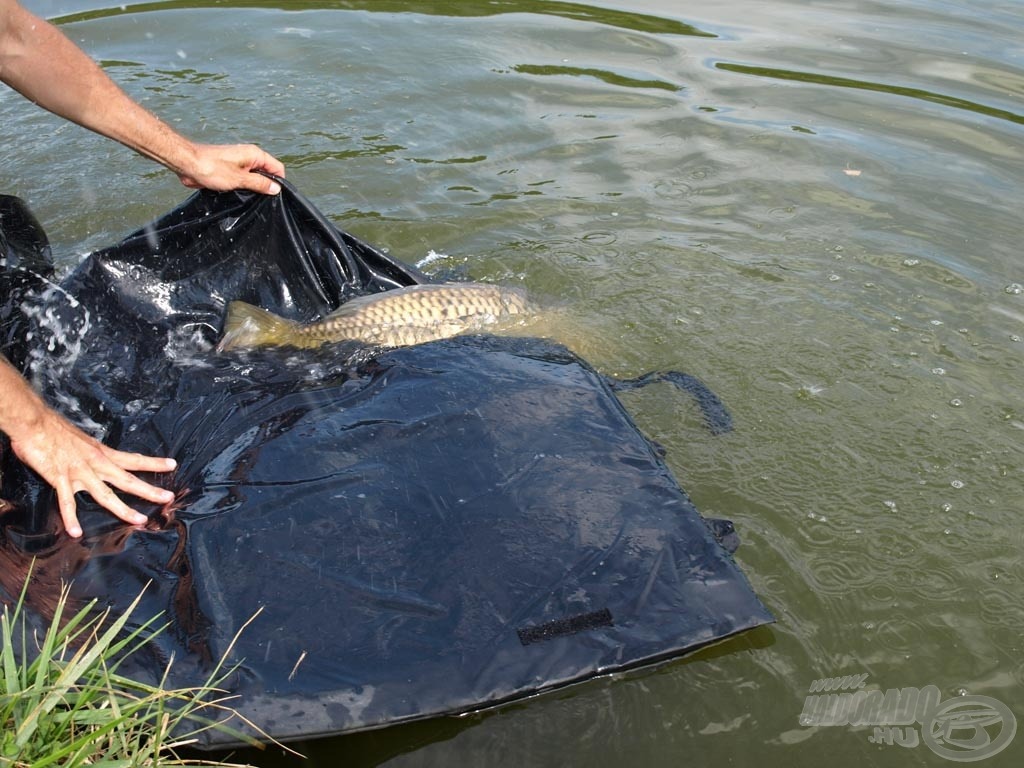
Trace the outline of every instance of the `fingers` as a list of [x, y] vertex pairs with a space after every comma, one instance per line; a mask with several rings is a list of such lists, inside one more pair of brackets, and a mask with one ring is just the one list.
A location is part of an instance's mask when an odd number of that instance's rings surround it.
[[74, 492], [66, 478], [62, 478], [55, 486], [58, 500], [58, 508], [67, 534], [73, 538], [78, 538], [83, 534], [77, 518]]
[[273, 180], [259, 174], [250, 172], [244, 182], [242, 188], [268, 195], [278, 195], [281, 189], [280, 184]]
[[279, 194], [281, 187], [277, 182], [253, 171], [260, 171], [284, 178], [285, 170], [283, 163], [268, 153], [252, 145], [246, 145], [243, 150], [253, 153], [252, 163], [248, 168], [248, 177], [244, 183], [244, 188], [265, 194], [274, 195]]
[[[57, 484], [58, 507], [67, 533], [75, 539], [83, 534], [78, 521], [74, 494], [79, 491], [87, 492], [96, 503], [126, 523], [136, 525], [143, 525], [149, 518], [130, 507], [115, 493], [114, 488], [154, 503], [168, 503], [176, 498], [172, 491], [154, 486], [115, 465], [94, 469], [91, 475], [71, 480], [62, 476]], [[125, 457], [131, 457], [133, 465], [156, 465], [166, 470], [173, 460], [156, 459], [139, 455], [113, 452]]]
[[134, 510], [122, 501], [111, 488], [97, 478], [89, 482], [69, 483], [65, 478], [57, 485], [58, 508], [67, 533], [73, 538], [78, 538], [83, 534], [78, 520], [74, 493], [79, 490], [88, 492], [96, 502], [126, 523], [137, 525], [144, 524], [147, 520], [146, 516]]
[[194, 155], [190, 160], [187, 167], [177, 169], [181, 182], [188, 188], [205, 188], [216, 191], [226, 191], [236, 189], [243, 189], [274, 196], [280, 192], [280, 184], [258, 172], [268, 173], [283, 178], [285, 174], [285, 168], [282, 162], [257, 146], [249, 144], [233, 145], [194, 145]]
[[146, 516], [134, 510], [117, 496], [116, 489], [154, 503], [164, 504], [174, 500], [174, 493], [146, 482], [131, 472], [165, 472], [173, 470], [177, 464], [172, 459], [146, 456], [110, 449], [54, 412], [47, 409], [31, 432], [23, 436], [10, 436], [12, 451], [27, 465], [39, 473], [56, 491], [59, 511], [67, 533], [74, 538], [83, 534], [77, 517], [75, 493], [83, 491], [89, 493], [96, 502], [125, 522], [138, 525], [146, 522]]
[[177, 466], [176, 461], [171, 458], [155, 457], [121, 451], [104, 447], [104, 452], [111, 461], [122, 469], [130, 471], [161, 472], [173, 471]]
[[279, 177], [284, 178], [286, 174], [286, 170], [284, 164], [274, 156], [262, 150], [259, 150], [262, 156], [258, 169], [270, 173]]
[[227, 156], [236, 155], [236, 166], [242, 173], [234, 184], [234, 188], [245, 189], [264, 194], [275, 195], [279, 193], [281, 188], [280, 184], [262, 174], [267, 173], [283, 178], [285, 174], [285, 167], [281, 161], [258, 147], [254, 145], [246, 145], [224, 146], [215, 145], [209, 148], [214, 153], [220, 152]]
[[[97, 471], [97, 476], [101, 485], [105, 488], [108, 484], [134, 496], [156, 503], [168, 503], [174, 500], [175, 496], [172, 491], [158, 487], [144, 481], [135, 475], [115, 465], [110, 467], [102, 474]], [[163, 469], [155, 471], [167, 471], [166, 460], [134, 455], [143, 464], [145, 460], [158, 462]], [[118, 515], [115, 509], [107, 505], [93, 493], [93, 485], [82, 489], [90, 491], [96, 501]], [[116, 506], [123, 509], [128, 509], [123, 503]], [[108, 494], [103, 494], [105, 498], [109, 498]]]

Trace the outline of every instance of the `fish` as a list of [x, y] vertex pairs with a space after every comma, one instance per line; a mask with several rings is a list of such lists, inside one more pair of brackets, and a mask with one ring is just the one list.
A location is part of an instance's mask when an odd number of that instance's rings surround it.
[[232, 349], [268, 346], [291, 346], [301, 348], [316, 348], [326, 343], [349, 340], [385, 347], [403, 347], [480, 331], [492, 327], [496, 329], [528, 319], [535, 314], [536, 308], [523, 289], [468, 282], [413, 285], [351, 299], [318, 321], [306, 324], [278, 316], [269, 311], [242, 301], [228, 303], [222, 338], [217, 346], [218, 353]]

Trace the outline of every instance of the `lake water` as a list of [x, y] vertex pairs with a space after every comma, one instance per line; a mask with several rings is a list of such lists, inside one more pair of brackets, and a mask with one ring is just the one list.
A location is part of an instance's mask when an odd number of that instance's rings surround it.
[[[731, 407], [737, 428], [724, 438], [706, 434], [691, 403], [665, 386], [623, 396], [642, 430], [667, 448], [669, 464], [703, 513], [733, 519], [744, 542], [736, 557], [778, 623], [651, 672], [592, 682], [500, 710], [299, 745], [306, 762], [271, 754], [241, 756], [265, 766], [289, 765], [894, 766], [952, 764], [925, 744], [906, 747], [880, 742], [873, 727], [801, 725], [800, 715], [814, 679], [867, 673], [867, 690], [936, 686], [943, 697], [990, 696], [1024, 719], [1024, 387], [1024, 262], [1021, 251], [1024, 168], [1024, 5], [1018, 0], [729, 0], [699, 4], [658, 0], [576, 3], [536, 0], [407, 1], [178, 0], [117, 7], [104, 0], [54, 0], [26, 4], [59, 22], [126, 90], [183, 131], [206, 142], [256, 141], [286, 162], [289, 178], [337, 224], [407, 260], [475, 279], [521, 285], [570, 309], [597, 367], [616, 377], [674, 367], [702, 377]], [[68, 264], [176, 205], [187, 193], [171, 174], [3, 91], [4, 191], [26, 198]], [[1020, 765], [1023, 733], [981, 765]]]

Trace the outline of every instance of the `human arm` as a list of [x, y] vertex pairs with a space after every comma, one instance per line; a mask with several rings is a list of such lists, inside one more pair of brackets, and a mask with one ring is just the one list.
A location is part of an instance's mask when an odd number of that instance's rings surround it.
[[137, 471], [164, 472], [173, 470], [176, 465], [173, 459], [151, 457], [114, 450], [85, 433], [47, 406], [29, 384], [7, 360], [0, 355], [0, 430], [8, 436], [13, 452], [56, 490], [59, 510], [67, 533], [73, 537], [81, 536], [82, 532], [76, 515], [75, 492], [87, 491], [96, 502], [127, 523], [142, 524], [147, 518], [130, 507], [116, 495], [111, 486], [154, 503], [166, 503], [174, 499], [173, 492], [149, 484], [130, 473]]
[[14, 0], [0, 0], [0, 80], [43, 108], [118, 142], [164, 165], [176, 173], [186, 187], [217, 190], [244, 189], [273, 194], [279, 191], [279, 185], [266, 177], [250, 171], [259, 170], [283, 177], [286, 170], [281, 162], [255, 145], [246, 144], [224, 145], [197, 144], [182, 136], [130, 98], [108, 77], [102, 69], [54, 26], [27, 11]]

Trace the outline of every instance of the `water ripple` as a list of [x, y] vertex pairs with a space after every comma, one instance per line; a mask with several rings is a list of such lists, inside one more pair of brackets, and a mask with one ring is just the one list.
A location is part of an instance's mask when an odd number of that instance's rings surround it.
[[824, 594], [844, 596], [848, 595], [851, 591], [868, 587], [885, 576], [885, 571], [880, 569], [871, 559], [859, 552], [834, 550], [807, 560], [807, 576], [817, 591]]
[[817, 73], [752, 66], [727, 62], [716, 62], [715, 67], [720, 70], [769, 78], [855, 89], [880, 92], [936, 103], [946, 106], [969, 111], [1019, 124], [1024, 124], [1024, 115], [992, 107], [964, 99], [921, 89], [834, 76]]

